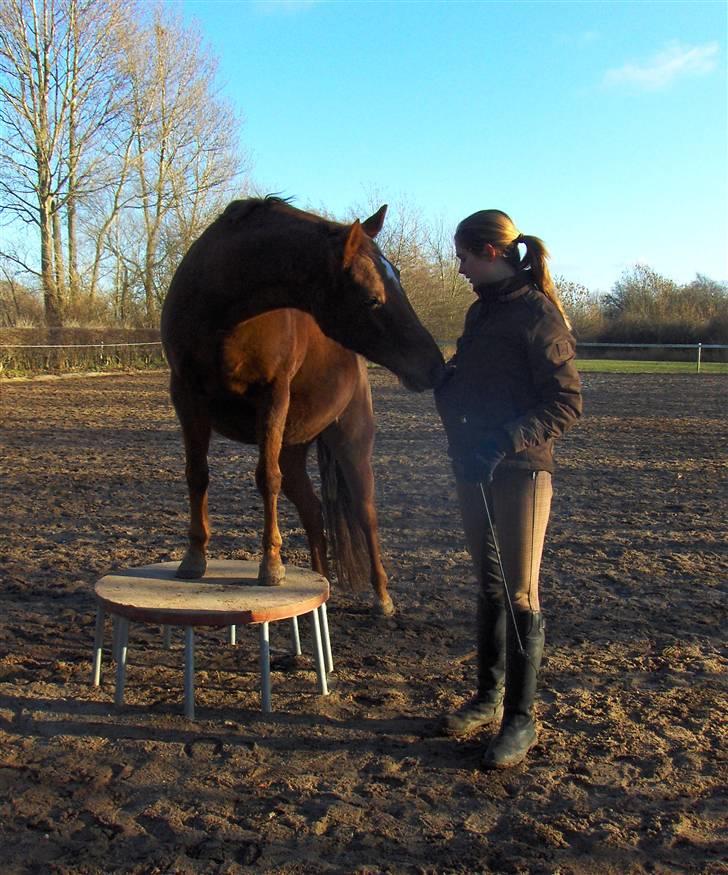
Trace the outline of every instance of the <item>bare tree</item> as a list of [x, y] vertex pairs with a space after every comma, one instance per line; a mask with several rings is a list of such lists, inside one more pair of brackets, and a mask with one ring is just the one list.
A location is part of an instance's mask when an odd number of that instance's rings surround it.
[[27, 223], [34, 223], [39, 227], [41, 245], [40, 272], [48, 324], [60, 324], [62, 304], [55, 276], [52, 221], [61, 187], [59, 151], [64, 119], [62, 92], [56, 72], [59, 60], [54, 40], [56, 26], [55, 13], [45, 1], [39, 8], [33, 0], [2, 0], [0, 8], [0, 156], [4, 172], [0, 176], [0, 209], [4, 215], [10, 212]]
[[[5, 252], [19, 269], [36, 277], [42, 287], [47, 324], [60, 325], [65, 314], [93, 304], [104, 279], [125, 276], [130, 283], [141, 283], [148, 322], [155, 322], [172, 266], [219, 206], [242, 169], [237, 147], [238, 118], [215, 93], [215, 64], [195, 31], [186, 28], [161, 5], [150, 10], [135, 0], [0, 0], [0, 221], [25, 224], [38, 230], [38, 257], [24, 260]], [[126, 225], [113, 236], [125, 242], [123, 271], [117, 262], [123, 251], [111, 241], [111, 232], [118, 223]]]
[[20, 283], [14, 275], [13, 266], [6, 258], [0, 257], [0, 328], [11, 327], [34, 327], [41, 323], [42, 317], [42, 305], [32, 291]]
[[424, 223], [421, 211], [410, 199], [403, 195], [399, 195], [395, 198], [389, 198], [377, 188], [372, 188], [367, 192], [364, 202], [356, 205], [347, 212], [347, 219], [351, 221], [355, 218], [362, 219], [376, 211], [384, 203], [389, 202], [386, 220], [383, 228], [377, 238], [377, 244], [388, 259], [404, 274], [421, 260], [420, 248]]
[[240, 123], [228, 105], [214, 94], [216, 63], [206, 52], [197, 31], [184, 28], [180, 21], [162, 8], [156, 8], [150, 27], [142, 34], [137, 34], [135, 45], [128, 45], [126, 74], [132, 87], [128, 124], [133, 133], [133, 165], [135, 194], [143, 232], [139, 239], [139, 272], [142, 280], [147, 318], [151, 324], [156, 320], [171, 272], [170, 253], [175, 257], [188, 246], [206, 223], [240, 172], [241, 165], [236, 134]]
[[[119, 96], [114, 75], [119, 23], [132, 6], [129, 0], [0, 0], [0, 166], [0, 214], [4, 219], [19, 220], [38, 229], [40, 248], [40, 269], [32, 264], [19, 265], [41, 280], [47, 323], [54, 326], [61, 323], [68, 284], [74, 296], [78, 295], [78, 268], [75, 205], [100, 183], [96, 171]], [[66, 220], [66, 240], [70, 278], [65, 275], [63, 216]]]
[[80, 294], [79, 245], [77, 210], [94, 192], [104, 189], [110, 182], [108, 157], [118, 140], [118, 130], [126, 97], [125, 82], [119, 71], [120, 47], [119, 35], [128, 32], [135, 6], [130, 0], [68, 0], [68, 26], [69, 112], [66, 162], [67, 174], [66, 220], [68, 255], [68, 283], [71, 302], [76, 302]]

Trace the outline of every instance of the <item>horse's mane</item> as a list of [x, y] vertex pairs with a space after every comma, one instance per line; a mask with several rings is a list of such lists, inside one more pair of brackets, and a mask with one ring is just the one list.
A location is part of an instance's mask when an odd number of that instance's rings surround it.
[[230, 223], [237, 223], [249, 217], [260, 210], [276, 210], [311, 221], [324, 222], [330, 221], [321, 217], [292, 206], [292, 197], [285, 198], [274, 194], [268, 194], [263, 197], [257, 197], [233, 201], [227, 205], [220, 218]]
[[[323, 229], [326, 235], [337, 233], [346, 226], [337, 221], [298, 208], [292, 205], [292, 198], [285, 198], [275, 194], [269, 194], [265, 196], [231, 201], [214, 224], [219, 228], [222, 225], [235, 226], [264, 215], [277, 214], [285, 224], [285, 217], [298, 224], [299, 229]], [[376, 247], [373, 241], [366, 235], [361, 239], [361, 250], [373, 258]]]

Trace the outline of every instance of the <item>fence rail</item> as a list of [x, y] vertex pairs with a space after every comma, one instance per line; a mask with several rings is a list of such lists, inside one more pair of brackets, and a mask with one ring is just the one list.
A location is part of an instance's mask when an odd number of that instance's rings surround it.
[[60, 349], [65, 348], [70, 349], [93, 348], [116, 347], [161, 346], [161, 341], [137, 342], [106, 342], [102, 341], [98, 343], [86, 344], [5, 344], [0, 343], [0, 349]]
[[[162, 366], [166, 362], [161, 341], [124, 342], [105, 342], [78, 344], [4, 344], [0, 339], [0, 375], [10, 375], [14, 373], [56, 373], [94, 368], [113, 369]], [[584, 349], [628, 350], [669, 349], [685, 351], [695, 350], [695, 356], [688, 360], [695, 361], [697, 373], [701, 371], [704, 350], [728, 350], [728, 344], [683, 344], [591, 342], [577, 342], [577, 354]], [[441, 347], [454, 348], [456, 340], [438, 341]]]
[[78, 344], [4, 344], [0, 339], [0, 375], [58, 373], [96, 369], [109, 370], [122, 370], [126, 368], [147, 368], [161, 366], [166, 362], [161, 341], [121, 342], [105, 342]]
[[[711, 351], [710, 358], [714, 361], [728, 361], [728, 352], [724, 354], [718, 351], [728, 351], [728, 344], [689, 343], [685, 344], [657, 343], [597, 342], [585, 342], [577, 341], [577, 357], [586, 358], [582, 353], [587, 350], [594, 349], [595, 351], [604, 350], [604, 354], [595, 356], [597, 358], [611, 358], [645, 360], [645, 356], [639, 353], [637, 355], [617, 356], [612, 355], [618, 350], [632, 351], [639, 350], [680, 350], [675, 356], [657, 356], [658, 360], [695, 362], [697, 372], [701, 372], [701, 366], [706, 360], [703, 353], [707, 350]], [[437, 342], [442, 349], [454, 350], [456, 346], [456, 340], [442, 340]], [[690, 357], [689, 350], [694, 350], [695, 354]]]
[[703, 350], [728, 350], [728, 345], [722, 344], [705, 344], [701, 343], [693, 344], [667, 344], [653, 343], [645, 344], [641, 343], [585, 342], [577, 342], [577, 354], [582, 348], [633, 349], [669, 349], [692, 350], [696, 351], [695, 357], [696, 371], [700, 372], [703, 359]]

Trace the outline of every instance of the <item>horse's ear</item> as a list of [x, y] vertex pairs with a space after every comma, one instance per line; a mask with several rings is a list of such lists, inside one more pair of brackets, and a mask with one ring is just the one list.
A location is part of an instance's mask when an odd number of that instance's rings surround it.
[[362, 225], [357, 218], [349, 229], [344, 246], [343, 261], [343, 267], [346, 269], [350, 267], [364, 240], [364, 233], [362, 229]]
[[367, 236], [374, 238], [380, 231], [383, 225], [387, 209], [387, 204], [381, 206], [378, 211], [362, 223], [362, 227]]

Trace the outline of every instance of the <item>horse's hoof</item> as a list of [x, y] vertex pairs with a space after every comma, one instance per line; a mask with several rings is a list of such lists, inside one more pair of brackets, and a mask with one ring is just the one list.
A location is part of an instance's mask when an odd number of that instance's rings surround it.
[[261, 568], [258, 577], [258, 584], [262, 586], [279, 586], [284, 584], [286, 573], [285, 566], [281, 565], [279, 567], [265, 571]]
[[374, 610], [375, 615], [383, 617], [390, 617], [394, 615], [395, 609], [392, 599], [387, 595], [385, 599], [375, 603]]
[[205, 573], [207, 565], [205, 557], [198, 554], [191, 554], [188, 552], [181, 562], [175, 574], [175, 578], [186, 579], [199, 579], [203, 577]]

